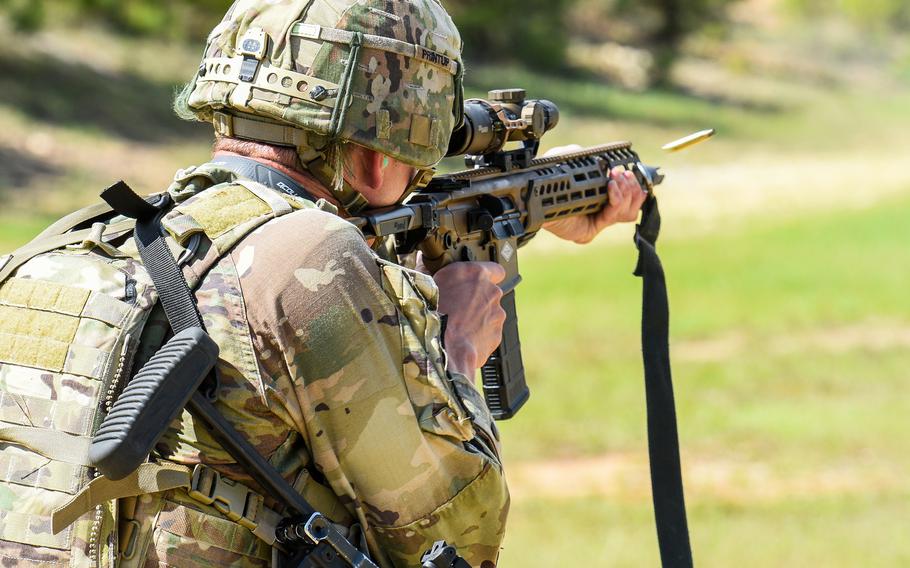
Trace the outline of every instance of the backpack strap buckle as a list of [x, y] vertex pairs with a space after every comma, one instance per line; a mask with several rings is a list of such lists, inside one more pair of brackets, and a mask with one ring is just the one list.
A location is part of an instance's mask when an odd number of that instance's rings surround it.
[[189, 492], [190, 497], [206, 505], [210, 505], [229, 519], [253, 531], [257, 526], [256, 520], [258, 513], [264, 505], [264, 497], [252, 491], [244, 485], [223, 477], [216, 470], [200, 464], [195, 467], [192, 476]]
[[222, 476], [212, 468], [199, 464], [194, 467], [188, 492], [190, 497], [203, 504], [211, 506], [228, 519], [248, 529], [269, 545], [275, 544], [275, 530], [282, 517], [275, 511], [265, 506], [263, 496], [240, 483]]

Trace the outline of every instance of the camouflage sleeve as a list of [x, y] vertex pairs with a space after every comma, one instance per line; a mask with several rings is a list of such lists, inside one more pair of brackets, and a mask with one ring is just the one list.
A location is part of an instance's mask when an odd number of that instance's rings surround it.
[[246, 239], [232, 254], [238, 269], [254, 344], [273, 407], [303, 438], [317, 470], [364, 526], [372, 552], [383, 566], [418, 567], [421, 555], [440, 539], [455, 545], [472, 566], [490, 568], [497, 562], [509, 502], [491, 419], [477, 390], [466, 377], [446, 372], [440, 319], [435, 310], [438, 292], [431, 278], [376, 258], [355, 227], [328, 213], [309, 209], [275, 220]]

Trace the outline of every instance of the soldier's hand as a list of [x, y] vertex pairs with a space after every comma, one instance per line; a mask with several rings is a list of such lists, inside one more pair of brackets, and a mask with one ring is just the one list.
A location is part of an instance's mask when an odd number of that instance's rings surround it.
[[[646, 193], [638, 182], [633, 173], [617, 166], [610, 173], [610, 180], [608, 186], [609, 203], [600, 211], [587, 216], [570, 217], [544, 224], [544, 228], [561, 238], [581, 244], [585, 244], [591, 241], [606, 228], [617, 223], [633, 222], [637, 220], [641, 208], [647, 197]], [[550, 150], [546, 155], [556, 155], [579, 150], [581, 146], [568, 146]]]
[[445, 344], [452, 370], [472, 377], [501, 343], [502, 329], [507, 315], [501, 306], [502, 292], [498, 285], [505, 277], [505, 271], [499, 264], [488, 262], [457, 262], [440, 269], [434, 276], [440, 293], [438, 310], [448, 316], [445, 338]]

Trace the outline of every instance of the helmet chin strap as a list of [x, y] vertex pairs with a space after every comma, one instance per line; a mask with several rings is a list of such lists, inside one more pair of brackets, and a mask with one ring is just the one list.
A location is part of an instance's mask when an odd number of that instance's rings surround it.
[[[344, 177], [341, 162], [340, 147], [314, 158], [310, 155], [298, 152], [301, 163], [312, 175], [330, 191], [349, 215], [356, 215], [368, 207], [369, 203], [363, 195], [352, 187]], [[334, 159], [330, 158], [334, 154]], [[309, 157], [309, 161], [304, 160]]]

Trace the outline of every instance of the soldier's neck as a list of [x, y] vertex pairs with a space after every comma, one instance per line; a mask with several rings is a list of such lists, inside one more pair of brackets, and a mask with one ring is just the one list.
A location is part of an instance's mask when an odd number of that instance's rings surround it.
[[298, 183], [310, 193], [315, 199], [323, 199], [341, 209], [340, 203], [335, 198], [329, 190], [328, 190], [310, 174], [288, 167], [277, 161], [266, 158], [262, 156], [249, 156], [229, 151], [219, 150], [214, 153], [214, 157], [225, 156], [238, 156], [253, 159], [265, 165], [278, 170], [288, 176]]

